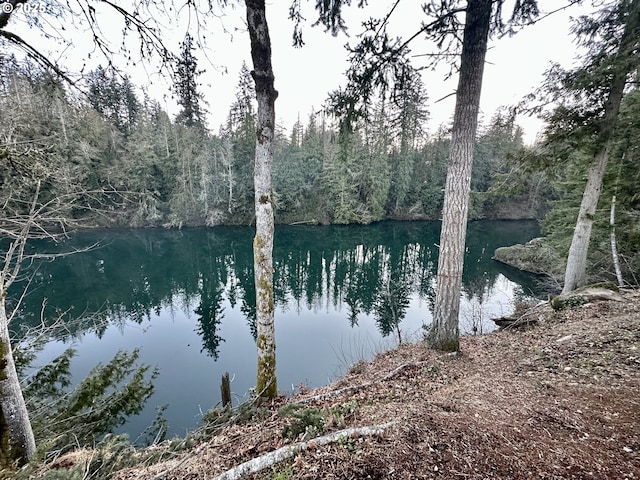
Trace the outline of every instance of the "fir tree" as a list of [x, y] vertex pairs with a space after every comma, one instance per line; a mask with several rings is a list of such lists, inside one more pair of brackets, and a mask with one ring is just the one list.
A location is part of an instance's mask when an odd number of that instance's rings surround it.
[[176, 118], [176, 122], [184, 125], [188, 127], [198, 127], [204, 129], [205, 125], [204, 116], [205, 112], [202, 107], [204, 101], [201, 94], [198, 91], [198, 84], [197, 80], [198, 76], [205, 72], [202, 70], [198, 70], [197, 60], [194, 54], [195, 49], [191, 35], [187, 33], [184, 40], [181, 45], [181, 49], [180, 56], [177, 63], [175, 90], [181, 110]]

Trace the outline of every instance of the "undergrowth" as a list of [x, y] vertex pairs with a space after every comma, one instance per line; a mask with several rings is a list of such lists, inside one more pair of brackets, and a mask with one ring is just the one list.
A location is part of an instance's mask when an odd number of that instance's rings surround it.
[[284, 427], [282, 433], [282, 437], [292, 441], [300, 438], [304, 441], [314, 438], [323, 434], [328, 427], [333, 427], [344, 428], [346, 424], [346, 420], [355, 413], [357, 406], [355, 401], [351, 400], [338, 406], [326, 407], [320, 410], [314, 407], [307, 407], [302, 404], [298, 403], [287, 404], [280, 408], [278, 414], [282, 417], [291, 419]]
[[[0, 478], [12, 478], [16, 480], [27, 480], [35, 477], [47, 480], [74, 480], [78, 479], [109, 480], [118, 471], [143, 465], [147, 466], [162, 462], [187, 451], [218, 434], [224, 428], [233, 424], [240, 424], [263, 419], [269, 414], [267, 408], [262, 407], [253, 399], [235, 408], [213, 408], [204, 415], [202, 426], [185, 437], [161, 441], [144, 448], [137, 448], [131, 443], [126, 435], [107, 435], [94, 445], [85, 447], [78, 445], [64, 450], [40, 452], [37, 459], [12, 477], [5, 477], [0, 474]], [[158, 427], [150, 427], [151, 431]]]

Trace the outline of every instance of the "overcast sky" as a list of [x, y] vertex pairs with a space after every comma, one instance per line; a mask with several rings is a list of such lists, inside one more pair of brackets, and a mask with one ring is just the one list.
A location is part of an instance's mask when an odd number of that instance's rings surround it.
[[[305, 3], [308, 22], [304, 32], [305, 46], [299, 50], [291, 46], [293, 24], [287, 19], [289, 1], [277, 0], [266, 5], [272, 43], [275, 82], [279, 95], [276, 105], [276, 118], [288, 130], [299, 115], [304, 125], [312, 108], [319, 109], [326, 98], [327, 92], [340, 86], [347, 67], [347, 56], [343, 46], [348, 42], [354, 45], [361, 30], [361, 21], [371, 15], [383, 15], [391, 2], [374, 2], [380, 7], [362, 11], [352, 6], [348, 11], [349, 37], [341, 35], [336, 38], [325, 32], [322, 27], [311, 28], [310, 23], [314, 19], [311, 2]], [[586, 7], [574, 7], [553, 15], [511, 37], [492, 40], [487, 55], [481, 105], [483, 116], [487, 122], [499, 107], [516, 103], [541, 84], [543, 73], [553, 61], [569, 66], [576, 58], [577, 52], [569, 30], [569, 18], [592, 11]], [[243, 30], [242, 8], [233, 13], [236, 21], [232, 22], [232, 14], [225, 22], [228, 29], [239, 28], [231, 35], [219, 34], [214, 40], [208, 39], [208, 57], [217, 64], [226, 66], [228, 73], [224, 75], [207, 64], [207, 72], [201, 79], [208, 85], [203, 89], [211, 109], [210, 123], [214, 130], [225, 120], [238, 80], [238, 74], [243, 59], [250, 66], [248, 33]], [[423, 76], [429, 98], [430, 130], [435, 131], [440, 124], [449, 122], [453, 114], [455, 96], [448, 96], [455, 91], [457, 76], [445, 81], [448, 66], [444, 65], [439, 71], [424, 71]], [[390, 28], [392, 32], [407, 36], [415, 32], [419, 27], [422, 16], [420, 2], [405, 0], [391, 17]], [[527, 141], [533, 141], [541, 125], [536, 119], [520, 118], [519, 123], [525, 128]], [[419, 54], [433, 51], [433, 47], [424, 41], [417, 41], [412, 46], [412, 53]], [[540, 0], [540, 6], [548, 11], [564, 4], [564, 0]]]
[[[273, 0], [266, 5], [272, 44], [275, 85], [279, 95], [276, 105], [276, 119], [288, 131], [298, 117], [305, 124], [310, 112], [321, 108], [328, 92], [340, 86], [348, 66], [344, 43], [356, 44], [358, 33], [362, 32], [361, 21], [371, 16], [384, 16], [392, 1], [369, 0], [371, 5], [362, 11], [354, 6], [347, 9], [348, 37], [343, 34], [336, 37], [324, 32], [322, 27], [310, 27], [315, 19], [314, 2], [302, 0], [307, 20], [304, 31], [305, 47], [298, 49], [292, 47], [293, 24], [288, 18], [289, 0]], [[569, 31], [569, 18], [591, 12], [590, 6], [574, 7], [551, 16], [511, 37], [491, 40], [485, 70], [481, 106], [484, 121], [488, 121], [499, 107], [513, 104], [540, 85], [543, 73], [553, 61], [569, 66], [578, 55]], [[205, 47], [197, 52], [199, 67], [207, 70], [200, 78], [202, 92], [209, 105], [209, 126], [214, 133], [225, 120], [234, 97], [243, 60], [251, 68], [249, 40], [244, 21], [244, 4], [226, 8], [220, 18], [209, 18], [206, 29], [197, 29], [193, 15], [189, 26], [183, 8], [181, 21], [162, 20], [162, 37], [167, 47], [177, 49], [188, 28], [192, 36], [203, 38]], [[454, 108], [457, 77], [444, 81], [448, 66], [444, 64], [439, 71], [423, 71], [423, 78], [429, 98], [428, 108], [431, 114], [429, 130], [433, 132], [442, 124], [450, 121]], [[92, 68], [105, 60], [94, 51], [87, 62], [87, 53], [94, 49], [85, 27], [78, 23], [66, 26], [61, 35], [74, 39], [73, 46], [49, 50], [66, 68], [79, 70], [86, 61]], [[121, 67], [154, 98], [159, 100], [171, 115], [177, 113], [176, 101], [168, 95], [169, 81], [154, 73], [156, 67], [138, 62], [125, 66], [123, 61]], [[418, 30], [423, 16], [419, 0], [403, 0], [390, 19], [390, 32], [407, 37]], [[121, 40], [121, 21], [99, 13], [97, 18], [103, 33], [117, 45]], [[39, 46], [42, 42], [16, 12], [13, 29]], [[536, 119], [519, 118], [519, 122], [525, 129], [527, 141], [532, 142], [541, 125]], [[421, 39], [411, 44], [412, 52], [417, 55], [435, 51], [434, 47]], [[569, 0], [538, 0], [542, 11], [550, 11], [564, 4]], [[509, 12], [514, 0], [507, 0], [505, 10]]]

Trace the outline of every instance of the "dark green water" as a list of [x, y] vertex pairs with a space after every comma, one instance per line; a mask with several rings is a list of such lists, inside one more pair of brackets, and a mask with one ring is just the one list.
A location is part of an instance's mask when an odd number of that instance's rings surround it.
[[[58, 245], [37, 244], [36, 250], [59, 253], [96, 244], [96, 249], [39, 264], [22, 308], [21, 323], [37, 325], [46, 298], [45, 320], [52, 321], [62, 311], [83, 321], [71, 323], [67, 333], [51, 341], [37, 359], [42, 365], [72, 345], [79, 351], [73, 366], [74, 379], [82, 379], [96, 363], [108, 361], [117, 350], [140, 347], [142, 361], [160, 368], [156, 391], [143, 412], [122, 428], [134, 438], [155, 418], [155, 406], [169, 404], [166, 414], [172, 434], [182, 434], [198, 425], [202, 413], [219, 402], [219, 380], [226, 370], [233, 378], [232, 389], [239, 403], [255, 383], [255, 295], [253, 291], [252, 241], [254, 230], [249, 227], [217, 227], [213, 229], [97, 231], [86, 232]], [[420, 340], [424, 325], [431, 323], [439, 236], [439, 222], [387, 222], [366, 226], [278, 226], [274, 248], [277, 354], [279, 388], [285, 393], [302, 383], [312, 387], [328, 383], [358, 360], [403, 341]], [[491, 260], [495, 248], [527, 241], [539, 234], [537, 223], [528, 221], [506, 222], [483, 222], [469, 224], [460, 322], [463, 332], [480, 333], [494, 329], [490, 318], [509, 313], [515, 296], [535, 296], [535, 281]]]

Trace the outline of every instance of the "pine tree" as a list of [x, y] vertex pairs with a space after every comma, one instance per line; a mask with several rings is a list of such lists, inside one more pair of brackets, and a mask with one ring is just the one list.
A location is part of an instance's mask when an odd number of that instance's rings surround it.
[[129, 77], [125, 75], [119, 81], [119, 73], [99, 67], [87, 75], [87, 97], [92, 107], [122, 133], [126, 135], [130, 134], [136, 122], [141, 106]]
[[202, 96], [198, 90], [198, 76], [205, 72], [202, 70], [198, 70], [197, 60], [194, 54], [195, 48], [191, 35], [187, 33], [181, 45], [180, 57], [178, 59], [176, 69], [176, 82], [174, 86], [174, 90], [178, 98], [178, 104], [182, 107], [176, 118], [177, 122], [188, 127], [197, 127], [204, 130], [205, 126], [203, 104], [204, 102]]
[[239, 75], [238, 84], [236, 88], [236, 98], [230, 107], [226, 125], [221, 135], [230, 142], [231, 150], [225, 150], [225, 163], [227, 167], [226, 177], [229, 195], [228, 208], [232, 223], [250, 223], [254, 214], [253, 181], [253, 168], [255, 156], [256, 140], [256, 112], [255, 103], [256, 93], [248, 66], [243, 62]]
[[[596, 85], [604, 97], [602, 116], [595, 119], [596, 135], [596, 143], [591, 164], [588, 171], [586, 184], [568, 256], [564, 282], [563, 293], [567, 293], [584, 284], [586, 277], [587, 256], [594, 218], [611, 150], [613, 146], [616, 124], [628, 77], [637, 70], [639, 64], [638, 51], [640, 44], [640, 0], [621, 0], [613, 13], [613, 21], [625, 26], [617, 43], [617, 49], [611, 56], [604, 53], [611, 48], [611, 37], [605, 38], [604, 49], [596, 52], [582, 71], [577, 72], [577, 81], [569, 88], [581, 90], [586, 93]], [[592, 23], [585, 30], [587, 35], [594, 36]], [[594, 71], [597, 78], [589, 78]]]
[[417, 72], [407, 72], [407, 77], [402, 89], [397, 91], [395, 101], [390, 104], [390, 119], [392, 134], [397, 140], [393, 147], [391, 186], [389, 211], [398, 214], [405, 203], [409, 192], [414, 168], [414, 154], [418, 140], [424, 133], [424, 125], [428, 117], [428, 112], [425, 106], [428, 97], [421, 79]]
[[250, 72], [245, 62], [243, 62], [239, 73], [238, 84], [236, 90], [236, 99], [231, 106], [227, 121], [227, 130], [234, 133], [247, 128], [253, 131], [255, 120], [255, 106], [254, 106], [256, 94]]

